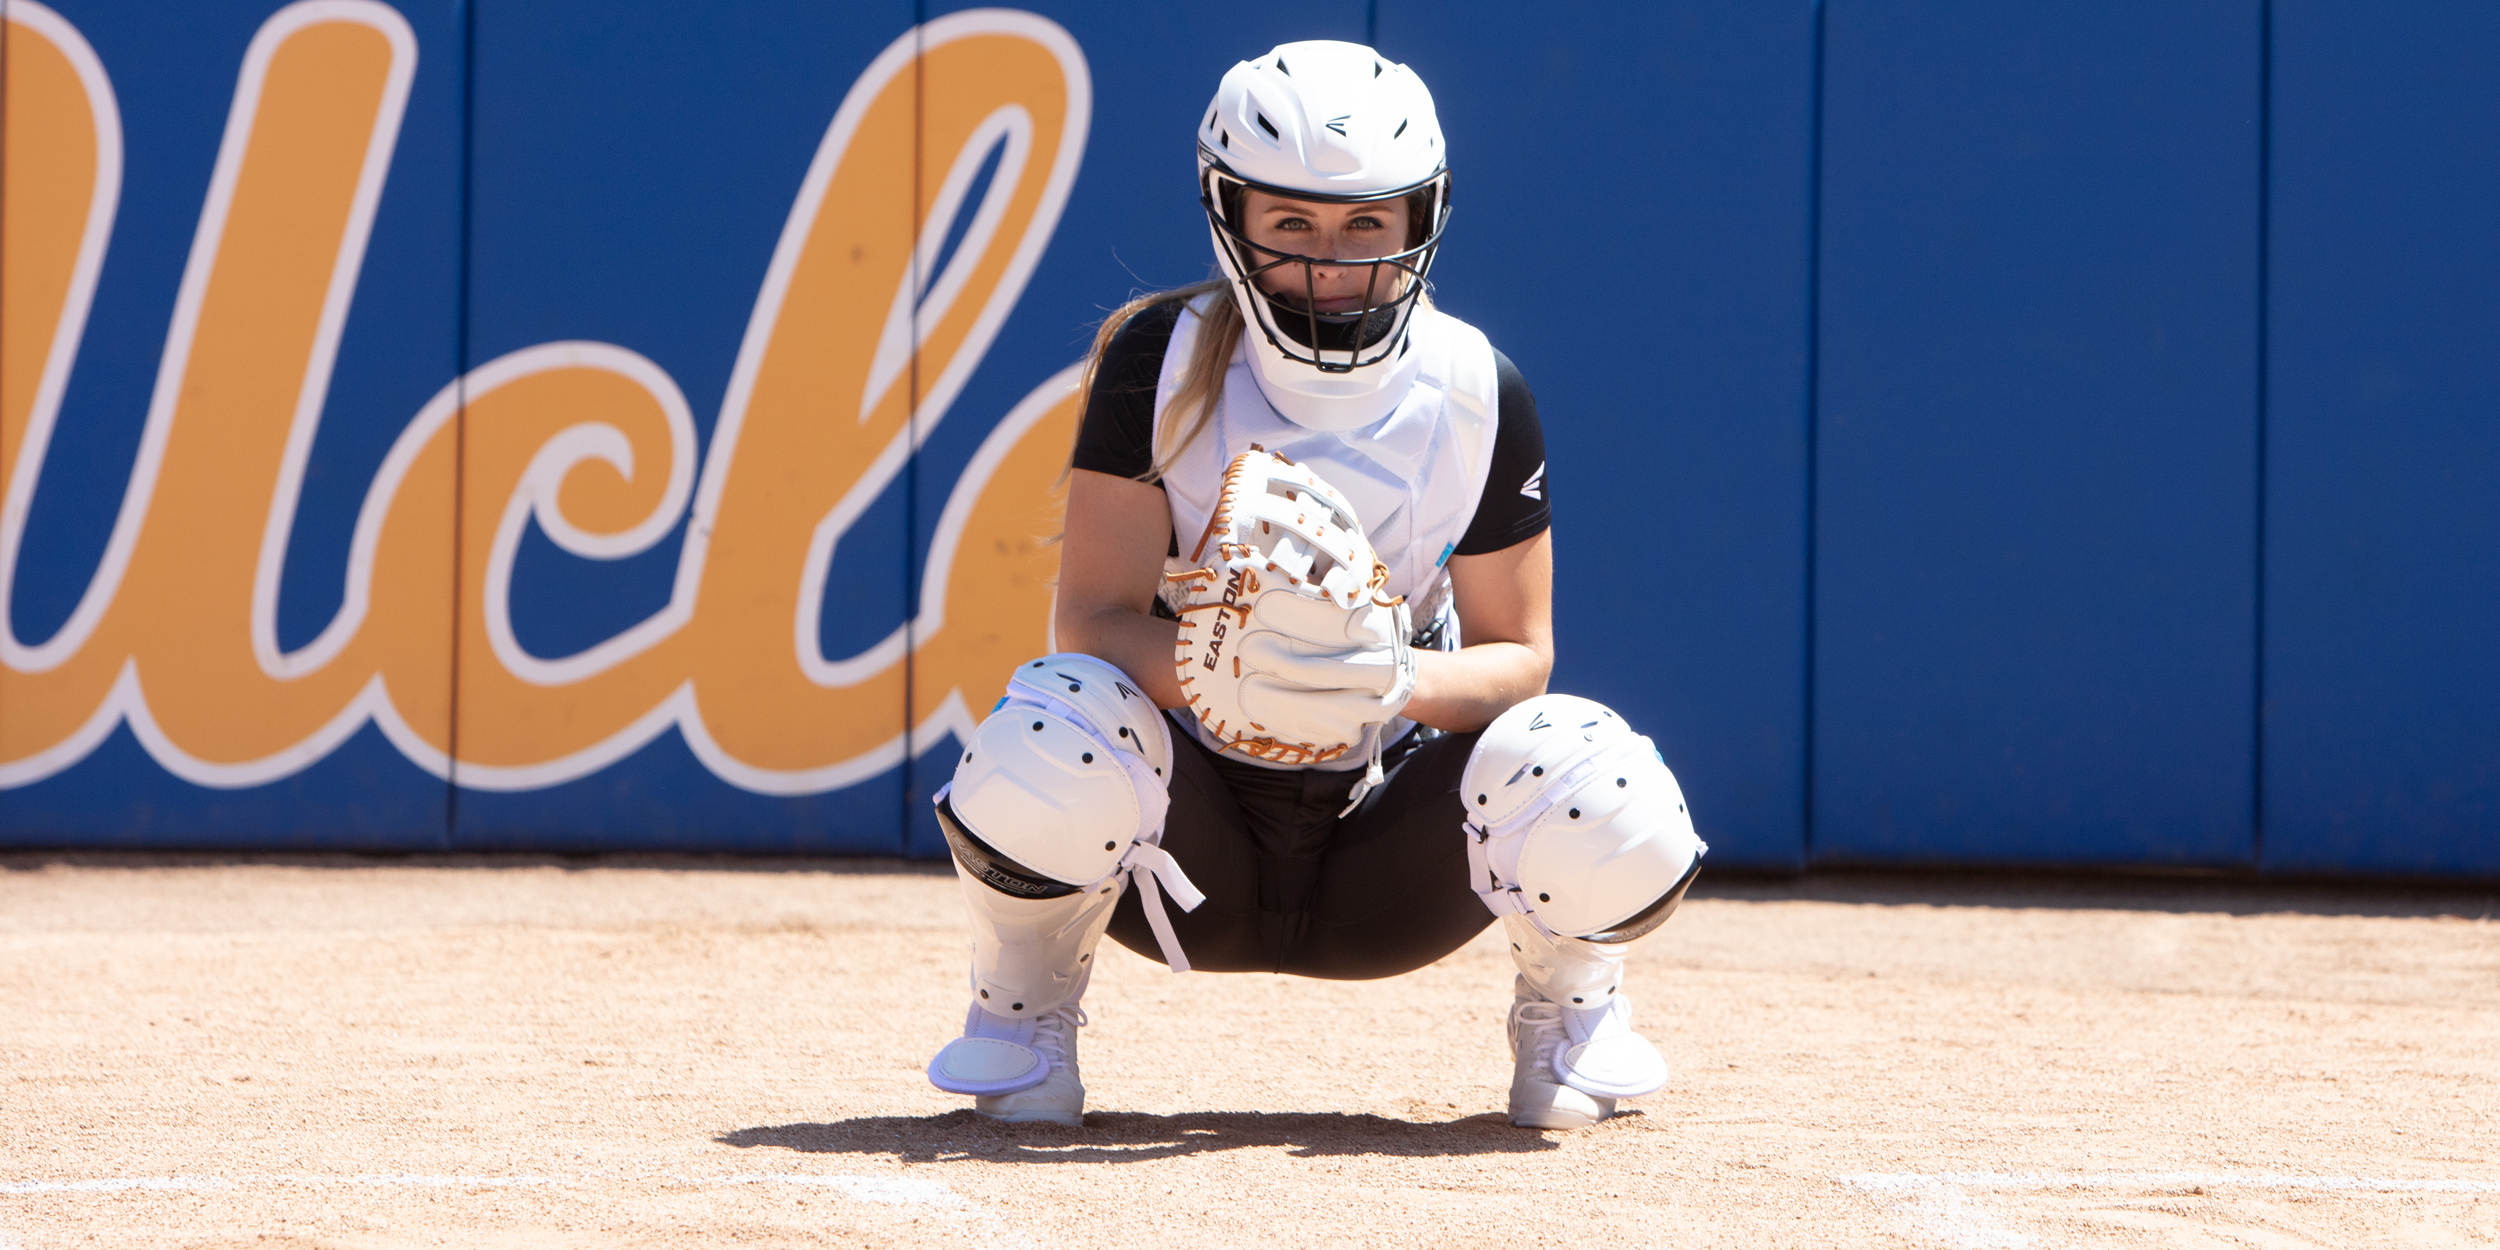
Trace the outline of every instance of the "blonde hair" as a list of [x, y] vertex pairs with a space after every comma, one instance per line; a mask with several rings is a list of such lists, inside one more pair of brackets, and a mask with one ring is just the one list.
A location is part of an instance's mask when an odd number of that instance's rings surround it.
[[1162, 477], [1192, 441], [1207, 427], [1221, 399], [1225, 376], [1245, 322], [1224, 278], [1216, 278], [1180, 288], [1137, 296], [1112, 311], [1098, 329], [1080, 375], [1079, 392], [1089, 404], [1106, 349], [1121, 329], [1138, 314], [1167, 303], [1192, 303], [1209, 294], [1218, 295], [1197, 310], [1201, 320], [1189, 359], [1179, 375], [1172, 400], [1156, 418], [1151, 467], [1137, 479], [1150, 482]]

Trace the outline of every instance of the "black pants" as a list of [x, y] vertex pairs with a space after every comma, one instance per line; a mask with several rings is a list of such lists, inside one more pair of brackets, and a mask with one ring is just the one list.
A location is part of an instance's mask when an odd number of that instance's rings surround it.
[[[1169, 814], [1162, 843], [1207, 898], [1193, 913], [1165, 901], [1177, 938], [1193, 968], [1210, 971], [1259, 971], [1348, 980], [1381, 978], [1419, 969], [1461, 947], [1494, 918], [1470, 888], [1459, 782], [1478, 734], [1442, 734], [1406, 753], [1353, 813], [1337, 816], [1361, 771], [1276, 770], [1216, 755], [1176, 725]], [[1108, 933], [1128, 949], [1161, 960], [1136, 888], [1118, 902]]]

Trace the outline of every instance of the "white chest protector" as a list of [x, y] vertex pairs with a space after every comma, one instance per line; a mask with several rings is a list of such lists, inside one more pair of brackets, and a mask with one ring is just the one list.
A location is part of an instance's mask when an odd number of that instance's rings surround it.
[[[1417, 312], [1408, 349], [1419, 357], [1414, 383], [1390, 415], [1359, 429], [1338, 433], [1312, 431], [1287, 420], [1265, 399], [1246, 351], [1236, 345], [1217, 410], [1162, 476], [1174, 534], [1183, 553], [1193, 545], [1211, 517], [1227, 464], [1254, 444], [1308, 466], [1347, 497], [1389, 575], [1388, 591], [1407, 598], [1419, 633], [1439, 622], [1444, 649], [1459, 646], [1459, 627], [1451, 608], [1446, 564], [1474, 517], [1489, 474], [1499, 415], [1495, 355], [1485, 335], [1463, 322], [1429, 308]], [[1159, 463], [1171, 452], [1162, 441], [1187, 428], [1187, 413], [1169, 433], [1162, 419], [1202, 324], [1194, 305], [1179, 316], [1162, 363], [1155, 401], [1156, 458]], [[1365, 767], [1372, 743], [1337, 760], [1310, 766], [1337, 771]], [[1404, 735], [1411, 723], [1400, 718], [1377, 732], [1385, 743]], [[1169, 559], [1168, 572], [1193, 568], [1185, 559]]]

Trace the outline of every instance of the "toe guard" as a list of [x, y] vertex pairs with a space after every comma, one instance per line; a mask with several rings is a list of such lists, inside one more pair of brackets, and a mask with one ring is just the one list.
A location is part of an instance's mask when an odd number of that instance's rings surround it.
[[1635, 1034], [1617, 1033], [1598, 1037], [1566, 1047], [1553, 1060], [1559, 1083], [1599, 1099], [1631, 1098], [1653, 1093], [1665, 1086], [1669, 1073], [1664, 1059], [1650, 1042]]
[[1032, 1047], [1009, 1039], [965, 1036], [957, 1038], [943, 1047], [927, 1066], [927, 1077], [936, 1088], [952, 1093], [982, 1096], [1012, 1094], [1033, 1088], [1045, 1082], [1051, 1069], [1043, 1054]]

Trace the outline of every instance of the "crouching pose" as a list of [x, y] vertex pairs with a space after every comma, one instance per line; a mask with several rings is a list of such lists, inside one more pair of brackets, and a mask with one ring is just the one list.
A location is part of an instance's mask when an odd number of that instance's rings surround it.
[[1055, 628], [1067, 652], [1026, 662], [968, 744], [938, 808], [973, 921], [972, 997], [963, 1033], [929, 1063], [929, 1079], [999, 1120], [1081, 1124], [1080, 1005], [1103, 934], [1180, 971], [1261, 971], [1350, 980], [1396, 976], [1449, 954], [1499, 917], [1514, 955], [1512, 1122], [1541, 1129], [1587, 1126], [1667, 1081], [1665, 1061], [1633, 1028], [1624, 952], [1676, 909], [1704, 855], [1675, 780], [1650, 743], [1598, 702], [1542, 693], [1551, 667], [1551, 558], [1543, 435], [1528, 386], [1480, 332], [1432, 307], [1425, 281], [1449, 215], [1449, 172], [1431, 98], [1413, 72], [1355, 44], [1288, 43], [1227, 73], [1198, 126], [1199, 190], [1222, 278], [1122, 306], [1095, 340], [1069, 496]]

